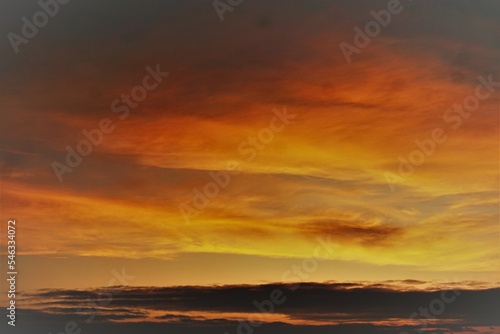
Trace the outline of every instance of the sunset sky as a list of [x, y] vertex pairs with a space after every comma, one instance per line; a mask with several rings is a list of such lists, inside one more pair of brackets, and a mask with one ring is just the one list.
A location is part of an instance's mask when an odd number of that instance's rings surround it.
[[[374, 19], [370, 12], [387, 9], [388, 1], [246, 0], [223, 14], [222, 22], [211, 1], [98, 1], [70, 1], [16, 53], [7, 37], [0, 43], [0, 130], [2, 273], [6, 267], [6, 221], [16, 218], [19, 259], [19, 290], [58, 304], [69, 290], [106, 287], [116, 272], [126, 271], [136, 289], [190, 286], [196, 294], [203, 287], [298, 283], [355, 282], [368, 291], [376, 281], [391, 291], [405, 291], [408, 279], [427, 284], [443, 282], [469, 290], [499, 288], [499, 211], [500, 1], [401, 1], [400, 13], [392, 15], [391, 22], [347, 61], [340, 44], [354, 45], [355, 29]], [[53, 163], [66, 164], [67, 147], [75, 148], [85, 137], [81, 131], [97, 129], [104, 118], [114, 127], [71, 172], [58, 177]], [[36, 1], [5, 0], [0, 3], [1, 33], [21, 33], [23, 15], [31, 19], [40, 8]], [[167, 72], [136, 106], [113, 103], [143, 84], [145, 76], [159, 70]], [[194, 214], [186, 215], [186, 207], [194, 208], [193, 196], [204, 192], [216, 173], [228, 182]], [[314, 256], [318, 246], [330, 246], [315, 269], [304, 277], [284, 273]], [[178, 309], [169, 316], [210, 320], [203, 312], [251, 312], [243, 308]], [[411, 162], [421, 142], [429, 149], [422, 163], [403, 176], [400, 159]], [[313, 317], [321, 324], [338, 324], [341, 317], [326, 319], [315, 314], [301, 323], [272, 319], [290, 325], [307, 325]], [[386, 313], [358, 321], [385, 326]], [[311, 290], [343, 291], [344, 287], [312, 285]], [[44, 295], [37, 289], [53, 289], [63, 297]], [[409, 303], [404, 318], [421, 305]], [[5, 302], [6, 286], [3, 282], [1, 301]], [[437, 130], [441, 142], [431, 141]], [[228, 165], [239, 167], [229, 175]], [[31, 303], [33, 313], [40, 305]]]

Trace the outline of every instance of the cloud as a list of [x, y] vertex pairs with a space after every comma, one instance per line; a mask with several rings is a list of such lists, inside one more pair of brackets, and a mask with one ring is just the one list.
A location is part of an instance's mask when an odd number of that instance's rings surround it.
[[[1, 72], [4, 83], [0, 95], [2, 120], [0, 124], [2, 183], [2, 217], [15, 216], [20, 220], [25, 255], [172, 259], [186, 253], [251, 255], [269, 258], [309, 258], [319, 236], [330, 236], [341, 245], [332, 260], [430, 271], [467, 272], [477, 275], [492, 271], [497, 262], [498, 198], [498, 97], [492, 96], [455, 131], [443, 119], [444, 112], [474, 92], [478, 76], [494, 72], [498, 65], [498, 3], [486, 2], [472, 6], [466, 1], [426, 3], [413, 2], [350, 64], [346, 64], [338, 43], [353, 40], [353, 27], [372, 19], [370, 11], [385, 8], [386, 0], [359, 4], [346, 1], [251, 1], [236, 9], [222, 25], [209, 1], [129, 1], [90, 1], [69, 3], [17, 56], [3, 42]], [[60, 185], [51, 168], [52, 161], [65, 161], [67, 144], [73, 147], [83, 138], [81, 130], [95, 128], [103, 117], [112, 118], [117, 127]], [[228, 161], [239, 160], [243, 172], [187, 226], [177, 206], [192, 199], [193, 189], [202, 189], [211, 179], [208, 172], [224, 170]], [[392, 193], [386, 185], [386, 171], [397, 173], [400, 155], [406, 157], [417, 148], [415, 140], [426, 140], [435, 127], [446, 128], [449, 139]], [[122, 122], [109, 108], [112, 101], [141, 82], [146, 66], [158, 64], [172, 75]], [[274, 108], [287, 108], [298, 117], [250, 162], [238, 152], [238, 145], [268, 125]], [[5, 31], [20, 29], [20, 18], [37, 10], [37, 5], [10, 1], [0, 21]], [[273, 280], [267, 271], [261, 279]]]
[[351, 222], [345, 222], [334, 220], [326, 221], [312, 222], [304, 224], [303, 228], [306, 233], [310, 233], [317, 236], [327, 235], [331, 235], [335, 241], [341, 242], [347, 240], [361, 244], [368, 247], [371, 246], [376, 246], [395, 238], [400, 238], [403, 229], [395, 226], [371, 224], [364, 222], [355, 221]]
[[[88, 309], [75, 312], [79, 304], [84, 304], [101, 294], [113, 295], [111, 303], [101, 306], [97, 301], [93, 311], [97, 315], [95, 323], [89, 325], [99, 334], [106, 328], [121, 329], [124, 323], [132, 326], [141, 324], [141, 328], [155, 328], [160, 323], [164, 329], [183, 327], [186, 333], [197, 333], [197, 328], [230, 327], [238, 326], [237, 320], [244, 320], [251, 316], [262, 315], [253, 303], [262, 304], [276, 290], [282, 291], [285, 300], [282, 304], [273, 306], [274, 311], [266, 316], [262, 331], [266, 333], [276, 327], [289, 329], [293, 332], [300, 328], [312, 333], [322, 333], [328, 329], [352, 334], [361, 328], [372, 328], [373, 332], [392, 333], [406, 329], [415, 329], [422, 325], [409, 320], [410, 315], [422, 308], [429, 308], [434, 300], [443, 300], [443, 294], [447, 297], [458, 295], [454, 301], [446, 304], [445, 310], [428, 323], [427, 330], [442, 331], [452, 328], [460, 333], [459, 327], [500, 326], [496, 314], [500, 292], [499, 288], [473, 289], [474, 284], [457, 286], [453, 284], [432, 289], [416, 289], [411, 286], [422, 286], [431, 282], [408, 280], [375, 283], [367, 282], [339, 283], [302, 283], [297, 291], [290, 284], [281, 284], [226, 286], [183, 286], [162, 288], [156, 287], [114, 287], [91, 290], [46, 290], [23, 296], [29, 303], [27, 314], [38, 314], [41, 327], [63, 317], [83, 320]], [[30, 325], [30, 320], [22, 325]]]

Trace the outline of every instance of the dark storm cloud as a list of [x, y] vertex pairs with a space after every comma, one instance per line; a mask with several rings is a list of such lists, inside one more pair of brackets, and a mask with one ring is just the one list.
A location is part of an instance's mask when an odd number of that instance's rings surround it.
[[[237, 333], [238, 322], [221, 320], [210, 320], [206, 321], [192, 320], [181, 316], [176, 323], [152, 322], [115, 323], [107, 322], [93, 322], [89, 324], [77, 321], [78, 318], [50, 316], [36, 312], [27, 314], [23, 312], [24, 319], [31, 322], [20, 323], [12, 333], [23, 334], [55, 334], [64, 333], [64, 326], [69, 323], [75, 322], [82, 333], [103, 334], [135, 334], [139, 333], [158, 334], [222, 334], [226, 333], [231, 334]], [[362, 333], [379, 334], [400, 334], [403, 329], [411, 333], [417, 333], [418, 328], [406, 326], [402, 327], [364, 325], [306, 326], [299, 325], [295, 326], [279, 323], [272, 323], [259, 326], [251, 333], [272, 334], [280, 333], [297, 334], [332, 334], [358, 334]], [[453, 330], [457, 333], [465, 332], [467, 328], [455, 325], [438, 325], [434, 327], [433, 334], [446, 334]]]
[[[337, 283], [303, 283], [297, 291], [292, 284], [274, 284], [254, 286], [247, 285], [237, 286], [203, 287], [171, 287], [165, 288], [143, 287], [116, 287], [105, 289], [88, 291], [72, 290], [57, 290], [41, 291], [28, 297], [32, 300], [53, 300], [49, 303], [43, 301], [43, 305], [62, 306], [70, 308], [100, 293], [108, 293], [114, 296], [111, 306], [119, 310], [146, 310], [187, 312], [192, 311], [227, 312], [256, 312], [254, 301], [261, 302], [269, 299], [272, 291], [277, 289], [283, 291], [287, 301], [277, 307], [276, 312], [287, 314], [292, 318], [301, 319], [314, 319], [331, 320], [352, 319], [376, 321], [392, 318], [408, 319], [411, 313], [418, 311], [419, 307], [427, 307], [435, 299], [451, 298], [458, 294], [457, 298], [446, 306], [446, 313], [442, 316], [448, 319], [460, 319], [469, 324], [500, 325], [497, 316], [500, 297], [500, 289], [471, 290], [441, 291], [425, 291], [417, 290], [401, 291], [390, 288], [387, 284]], [[405, 281], [400, 284], [417, 283]]]
[[[433, 300], [441, 299], [443, 291], [424, 291], [420, 290], [400, 291], [388, 288], [388, 283], [411, 284], [425, 284], [423, 281], [408, 280], [374, 284], [370, 283], [304, 283], [295, 291], [293, 285], [283, 284], [201, 287], [190, 287], [186, 286], [164, 288], [146, 287], [116, 287], [91, 290], [46, 290], [24, 295], [23, 299], [31, 302], [39, 311], [24, 309], [20, 311], [16, 333], [25, 334], [59, 333], [68, 322], [74, 321], [82, 331], [95, 334], [123, 333], [177, 333], [190, 334], [236, 332], [239, 323], [222, 315], [217, 319], [206, 319], [188, 312], [196, 311], [213, 312], [259, 312], [253, 303], [267, 300], [274, 289], [282, 290], [286, 299], [283, 304], [276, 306], [275, 312], [288, 315], [290, 319], [309, 321], [338, 321], [345, 324], [319, 325], [294, 325], [278, 322], [266, 323], [255, 329], [256, 333], [298, 333], [324, 334], [333, 332], [347, 334], [374, 333], [395, 334], [405, 330], [411, 333], [416, 332], [421, 325], [406, 325], [394, 326], [361, 324], [365, 322], [374, 322], [395, 319], [407, 320], [411, 314], [429, 306]], [[436, 319], [447, 319], [428, 327], [433, 333], [464, 332], [478, 326], [499, 326], [498, 314], [500, 295], [500, 289], [455, 290], [460, 294], [455, 301], [446, 305], [446, 310]], [[111, 303], [103, 306], [90, 307], [88, 303], [101, 293], [107, 293], [113, 296]], [[149, 311], [163, 312], [163, 315], [155, 315], [155, 321], [140, 319]], [[96, 314], [95, 320], [85, 322], [89, 314]], [[133, 323], [114, 322], [135, 319]], [[455, 292], [448, 291], [448, 298]]]

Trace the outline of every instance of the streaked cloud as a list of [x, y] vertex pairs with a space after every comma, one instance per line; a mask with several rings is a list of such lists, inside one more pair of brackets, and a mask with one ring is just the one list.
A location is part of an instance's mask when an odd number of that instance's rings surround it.
[[[334, 330], [343, 333], [356, 333], [368, 326], [376, 333], [396, 333], [403, 330], [417, 330], [422, 324], [409, 319], [411, 313], [428, 306], [433, 300], [442, 298], [443, 292], [447, 298], [455, 293], [459, 296], [446, 306], [446, 311], [439, 316], [429, 320], [424, 332], [443, 333], [462, 333], [482, 327], [494, 332], [500, 328], [496, 313], [499, 289], [476, 289], [477, 283], [472, 282], [459, 285], [451, 283], [438, 287], [423, 281], [393, 281], [378, 283], [364, 282], [320, 284], [314, 283], [303, 283], [298, 291], [293, 289], [293, 285], [273, 284], [257, 286], [179, 287], [160, 288], [144, 287], [115, 287], [88, 291], [80, 290], [48, 290], [25, 296], [30, 299], [30, 309], [37, 312], [26, 318], [44, 316], [41, 326], [63, 316], [80, 320], [89, 312], [96, 312], [95, 324], [81, 324], [86, 327], [93, 328], [95, 333], [100, 333], [112, 327], [113, 331], [126, 330], [124, 324], [138, 323], [143, 328], [160, 328], [172, 330], [179, 328], [195, 333], [201, 322], [206, 329], [215, 327], [223, 331], [233, 327], [233, 333], [240, 321], [257, 318], [265, 323], [257, 329], [263, 333], [270, 333], [277, 328], [295, 331], [305, 325], [310, 333], [322, 333]], [[76, 311], [76, 305], [86, 302], [98, 293], [107, 293], [113, 296], [112, 302], [106, 306]], [[284, 301], [271, 312], [261, 313], [256, 307], [264, 302], [275, 289], [283, 292]], [[267, 303], [264, 309], [269, 310]]]
[[[479, 75], [497, 74], [500, 47], [498, 43], [498, 4], [494, 2], [442, 1], [435, 4], [415, 1], [347, 67], [337, 44], [352, 39], [352, 27], [366, 21], [371, 9], [384, 8], [385, 0], [354, 5], [347, 1], [248, 2], [221, 25], [209, 3], [202, 1], [111, 2], [105, 6], [96, 1], [74, 2], [16, 57], [7, 51], [2, 66], [1, 116], [2, 217], [15, 216], [20, 222], [24, 255], [47, 257], [95, 257], [173, 261], [188, 254], [252, 256], [268, 259], [301, 259], [309, 257], [318, 236], [329, 236], [340, 246], [330, 260], [373, 266], [388, 266], [423, 273], [430, 279], [442, 271], [495, 281], [498, 262], [498, 94], [490, 96], [455, 132], [442, 118], [445, 111], [475, 91]], [[119, 120], [110, 109], [111, 102], [142, 79], [145, 66], [158, 63], [172, 75], [102, 142], [60, 185], [50, 166], [53, 161], [64, 161], [66, 145], [75, 145], [82, 139], [81, 130], [95, 128], [103, 117]], [[210, 182], [209, 172], [224, 170], [228, 161], [239, 160], [243, 172], [188, 225], [177, 207], [190, 198], [191, 191]], [[399, 155], [408, 155], [416, 148], [414, 140], [427, 138], [435, 127], [445, 128], [449, 137], [412, 176], [401, 181], [393, 194], [386, 184], [385, 171], [397, 172]], [[249, 163], [238, 151], [238, 145], [268, 124], [273, 109], [286, 107], [298, 117]], [[15, 5], [2, 25], [12, 30], [29, 5]], [[267, 265], [259, 280], [275, 281]]]

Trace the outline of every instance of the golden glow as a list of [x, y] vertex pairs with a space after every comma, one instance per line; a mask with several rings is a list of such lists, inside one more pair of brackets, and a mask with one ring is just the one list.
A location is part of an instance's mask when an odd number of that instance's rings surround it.
[[[370, 57], [361, 57], [347, 66], [340, 53], [332, 54], [328, 48], [335, 31], [322, 31], [296, 41], [309, 52], [298, 60], [279, 63], [284, 73], [293, 67], [293, 75], [278, 75], [270, 69], [232, 73], [230, 68], [200, 73], [183, 69], [171, 74], [158, 90], [151, 92], [146, 103], [121, 122], [108, 108], [108, 104], [138, 78], [137, 73], [124, 73], [121, 79], [102, 88], [104, 112], [70, 115], [54, 107], [51, 113], [39, 114], [35, 107], [18, 103], [16, 95], [3, 98], [15, 108], [8, 117], [12, 124], [20, 124], [29, 117], [35, 139], [57, 127], [58, 135], [36, 142], [47, 150], [42, 154], [26, 153], [22, 148], [4, 149], [5, 153], [30, 162], [20, 171], [6, 163], [2, 173], [2, 204], [20, 223], [24, 254], [36, 256], [95, 257], [174, 260], [182, 254], [225, 254], [258, 256], [269, 259], [284, 258], [303, 259], [311, 256], [318, 244], [317, 238], [330, 238], [338, 247], [328, 260], [379, 266], [389, 265], [422, 272], [433, 280], [433, 272], [448, 272], [451, 278], [458, 272], [467, 272], [471, 279], [488, 277], [491, 282], [498, 279], [498, 192], [499, 187], [498, 130], [498, 92], [492, 94], [456, 129], [442, 118], [446, 111], [476, 91], [478, 75], [489, 76], [488, 72], [459, 66], [427, 46], [416, 50], [393, 37], [381, 37], [368, 50]], [[74, 146], [82, 139], [81, 130], [95, 128], [102, 117], [111, 117], [117, 130], [105, 136], [102, 144], [59, 184], [50, 166], [52, 159], [64, 162], [66, 145]], [[237, 161], [241, 169], [209, 204], [187, 222], [178, 205], [192, 204], [193, 189], [201, 190], [212, 180], [208, 172], [225, 170], [229, 161]], [[417, 147], [415, 140], [427, 140], [435, 128], [442, 128], [448, 136], [410, 177], [398, 176], [399, 155], [407, 159]], [[240, 145], [269, 125], [275, 113], [285, 109], [296, 117], [253, 157], [239, 150]], [[238, 77], [237, 89], [217, 89], [209, 83], [216, 83], [221, 72]], [[194, 77], [206, 83], [203, 93], [184, 99]], [[471, 46], [471, 53], [484, 55], [489, 59], [499, 59], [498, 49]], [[444, 51], [454, 53], [461, 48], [455, 41], [431, 40]], [[280, 280], [270, 269], [257, 267], [263, 281]], [[86, 82], [75, 82], [72, 97], [81, 99]], [[395, 176], [394, 193], [387, 184], [387, 172]], [[20, 135], [8, 132], [9, 138], [21, 141]], [[395, 48], [401, 42], [405, 47]]]

